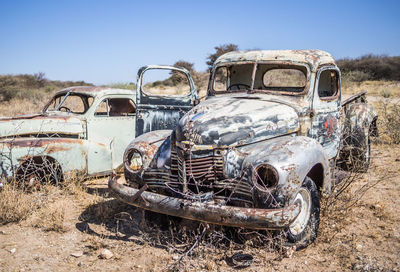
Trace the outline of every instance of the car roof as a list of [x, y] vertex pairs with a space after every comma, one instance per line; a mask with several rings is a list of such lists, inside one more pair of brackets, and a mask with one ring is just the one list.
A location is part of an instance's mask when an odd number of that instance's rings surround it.
[[253, 51], [235, 51], [229, 52], [221, 56], [216, 60], [214, 65], [219, 65], [223, 63], [240, 62], [261, 62], [276, 61], [289, 62], [306, 63], [310, 65], [312, 70], [316, 70], [319, 66], [328, 65], [336, 65], [334, 59], [330, 53], [320, 50], [255, 50]]
[[101, 96], [108, 93], [116, 94], [129, 95], [134, 95], [136, 94], [136, 90], [121, 89], [115, 88], [106, 87], [88, 86], [73, 86], [75, 87], [71, 87], [63, 89], [57, 92], [56, 95], [63, 93], [71, 92], [76, 93], [80, 93], [89, 95], [94, 96]]

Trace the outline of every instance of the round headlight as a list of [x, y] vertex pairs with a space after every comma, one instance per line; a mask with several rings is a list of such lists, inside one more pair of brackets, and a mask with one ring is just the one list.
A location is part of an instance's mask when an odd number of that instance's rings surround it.
[[263, 191], [268, 190], [269, 190], [277, 185], [279, 178], [279, 176], [277, 170], [272, 166], [267, 164], [263, 164], [256, 167], [253, 176], [254, 185], [259, 189]]
[[127, 154], [125, 163], [126, 167], [127, 168], [132, 171], [137, 171], [141, 169], [143, 165], [143, 161], [141, 153], [135, 149], [130, 149]]

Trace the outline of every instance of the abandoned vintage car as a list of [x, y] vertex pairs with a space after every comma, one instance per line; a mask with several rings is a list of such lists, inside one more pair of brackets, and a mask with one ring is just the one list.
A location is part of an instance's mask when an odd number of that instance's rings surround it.
[[[153, 131], [137, 137], [127, 148], [124, 155], [124, 174], [129, 186], [120, 184], [114, 176], [109, 181], [109, 186], [118, 198], [132, 205], [156, 212], [209, 223], [254, 229], [284, 230], [288, 243], [299, 249], [308, 245], [316, 238], [319, 225], [320, 196], [332, 192], [332, 170], [339, 157], [343, 166], [355, 171], [357, 165], [361, 165], [361, 170], [367, 169], [369, 162], [369, 136], [376, 135], [376, 114], [373, 108], [365, 102], [365, 92], [342, 102], [340, 72], [332, 56], [324, 51], [314, 50], [280, 50], [267, 51], [230, 52], [217, 59], [211, 72], [207, 98], [184, 115], [174, 130]], [[154, 114], [168, 111], [167, 107], [153, 107]], [[139, 88], [136, 95], [152, 98]]]
[[[71, 87], [58, 92], [43, 109], [41, 113], [13, 118], [0, 118], [0, 148], [1, 152], [0, 165], [1, 183], [14, 177], [31, 186], [36, 186], [50, 178], [52, 182], [58, 183], [63, 180], [65, 175], [77, 171], [83, 176], [107, 175], [122, 165], [122, 159], [124, 151], [131, 140], [138, 134], [156, 129], [170, 129], [177, 125], [166, 122], [152, 127], [141, 122], [136, 122], [136, 93], [131, 90], [127, 90], [102, 87]], [[188, 93], [198, 95], [187, 70], [166, 66], [147, 66], [144, 70], [149, 71], [153, 69], [164, 69], [175, 75], [188, 78], [187, 83]], [[179, 120], [184, 112], [178, 112], [176, 119]]]

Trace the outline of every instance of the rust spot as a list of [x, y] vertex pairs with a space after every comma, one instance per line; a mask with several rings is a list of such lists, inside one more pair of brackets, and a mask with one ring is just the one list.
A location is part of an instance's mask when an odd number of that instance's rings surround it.
[[46, 152], [50, 154], [53, 153], [57, 152], [66, 151], [70, 150], [70, 148], [64, 146], [58, 145], [56, 146], [49, 146], [46, 150]]

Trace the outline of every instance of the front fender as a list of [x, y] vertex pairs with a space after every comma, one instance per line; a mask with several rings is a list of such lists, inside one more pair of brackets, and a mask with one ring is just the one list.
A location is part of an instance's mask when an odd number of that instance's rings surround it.
[[85, 171], [87, 166], [86, 160], [85, 156], [87, 152], [85, 144], [85, 140], [78, 139], [58, 138], [17, 138], [13, 139], [7, 139], [0, 142], [0, 168], [1, 176], [5, 178], [13, 176], [18, 167], [29, 158], [41, 156], [51, 157], [52, 158], [59, 163], [64, 173], [74, 170]]
[[[243, 173], [247, 168], [250, 174], [259, 165], [264, 164], [268, 164], [272, 166], [277, 170], [279, 178], [278, 184], [275, 189], [275, 193], [282, 199], [289, 202], [293, 200], [300, 186], [305, 178], [315, 166], [321, 167], [322, 171], [322, 176], [319, 181], [315, 181], [322, 189], [324, 193], [330, 193], [331, 186], [329, 162], [325, 155], [323, 148], [318, 142], [311, 138], [302, 136], [284, 136], [267, 141], [258, 143], [240, 148], [240, 152], [248, 154], [243, 162], [242, 169]], [[249, 178], [252, 178], [252, 174]]]
[[[144, 170], [148, 168], [152, 162], [157, 159], [156, 155], [160, 147], [163, 143], [171, 134], [173, 130], [158, 130], [143, 134], [136, 138], [129, 144], [124, 153], [123, 161], [124, 161], [125, 176], [128, 180], [136, 175], [142, 176]], [[135, 149], [141, 153], [143, 162], [143, 167], [138, 173], [134, 173], [129, 170], [129, 166], [127, 166], [129, 151]]]

